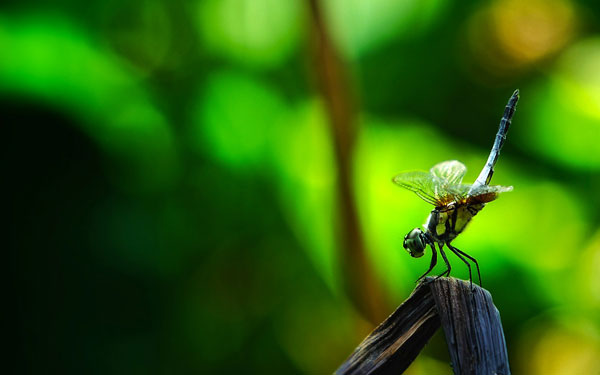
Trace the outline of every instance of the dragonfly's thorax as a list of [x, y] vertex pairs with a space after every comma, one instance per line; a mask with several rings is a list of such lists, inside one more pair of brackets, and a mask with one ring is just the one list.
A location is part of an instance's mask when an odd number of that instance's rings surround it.
[[428, 234], [436, 241], [442, 243], [450, 242], [460, 234], [465, 228], [471, 219], [483, 208], [485, 204], [460, 204], [452, 203], [443, 207], [438, 207], [432, 210], [424, 226]]

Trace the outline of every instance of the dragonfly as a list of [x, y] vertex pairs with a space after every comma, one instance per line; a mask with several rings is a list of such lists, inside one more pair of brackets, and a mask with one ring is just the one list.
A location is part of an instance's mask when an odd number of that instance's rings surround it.
[[477, 269], [478, 279], [481, 286], [481, 274], [477, 260], [463, 251], [455, 247], [451, 243], [459, 234], [463, 232], [470, 221], [488, 203], [496, 199], [501, 193], [513, 190], [512, 186], [489, 185], [502, 147], [505, 141], [519, 98], [519, 90], [515, 90], [505, 108], [494, 143], [486, 163], [479, 175], [473, 184], [463, 184], [462, 180], [467, 170], [464, 164], [456, 160], [445, 161], [437, 164], [431, 168], [429, 172], [421, 171], [406, 171], [395, 176], [392, 181], [400, 186], [413, 192], [423, 200], [435, 206], [422, 228], [416, 228], [412, 230], [404, 237], [403, 246], [411, 256], [417, 258], [423, 256], [425, 250], [428, 245], [432, 248], [432, 256], [429, 268], [417, 281], [418, 282], [431, 272], [437, 263], [437, 246], [447, 268], [437, 277], [450, 276], [451, 266], [444, 251], [444, 245], [468, 266], [469, 274], [469, 280], [472, 287], [471, 265], [467, 259], [474, 263]]

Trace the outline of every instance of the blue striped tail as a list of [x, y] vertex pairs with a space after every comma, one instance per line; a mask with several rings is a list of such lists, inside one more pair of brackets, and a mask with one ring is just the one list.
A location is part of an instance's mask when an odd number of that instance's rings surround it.
[[494, 168], [505, 140], [508, 131], [511, 124], [511, 121], [516, 109], [516, 105], [519, 99], [519, 91], [518, 89], [514, 91], [505, 108], [493, 146], [486, 163], [480, 174], [473, 185], [473, 186], [484, 185], [488, 185], [494, 172]]

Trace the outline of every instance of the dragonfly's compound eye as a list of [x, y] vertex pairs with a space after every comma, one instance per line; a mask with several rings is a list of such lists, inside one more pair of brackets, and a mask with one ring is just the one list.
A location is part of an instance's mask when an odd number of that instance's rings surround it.
[[403, 247], [409, 252], [412, 257], [421, 257], [427, 244], [425, 240], [425, 236], [421, 229], [415, 228], [407, 234], [404, 238]]

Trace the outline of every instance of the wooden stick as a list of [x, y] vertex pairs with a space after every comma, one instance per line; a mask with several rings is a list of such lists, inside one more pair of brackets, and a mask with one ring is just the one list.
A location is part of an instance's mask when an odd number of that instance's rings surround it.
[[323, 0], [306, 0], [311, 18], [311, 54], [316, 75], [316, 82], [320, 91], [328, 118], [328, 125], [330, 129], [335, 159], [337, 211], [337, 237], [342, 283], [350, 299], [368, 320], [375, 323], [381, 320], [388, 310], [381, 286], [377, 281], [367, 255], [368, 253], [359, 219], [353, 186], [354, 151], [358, 132], [357, 103], [348, 68], [332, 40], [328, 29], [323, 7]]
[[452, 278], [429, 283], [446, 338], [455, 374], [491, 374], [506, 375], [510, 374], [506, 344], [499, 313], [493, 303], [491, 295], [487, 290], [474, 285], [472, 291], [468, 282]]
[[510, 375], [506, 345], [498, 311], [493, 304], [491, 296], [486, 290], [474, 285], [472, 290], [468, 282], [452, 278], [436, 278], [428, 277], [419, 284], [408, 299], [403, 303], [362, 342], [335, 373], [339, 375], [360, 374], [399, 374], [406, 370], [441, 324], [444, 330], [455, 374], [499, 374]]
[[408, 299], [403, 303], [361, 343], [344, 363], [338, 369], [335, 373], [340, 375], [361, 374], [398, 374], [404, 371], [415, 358], [430, 338], [440, 326], [440, 321], [435, 306], [435, 301], [432, 296], [430, 287], [425, 283], [420, 283]]

